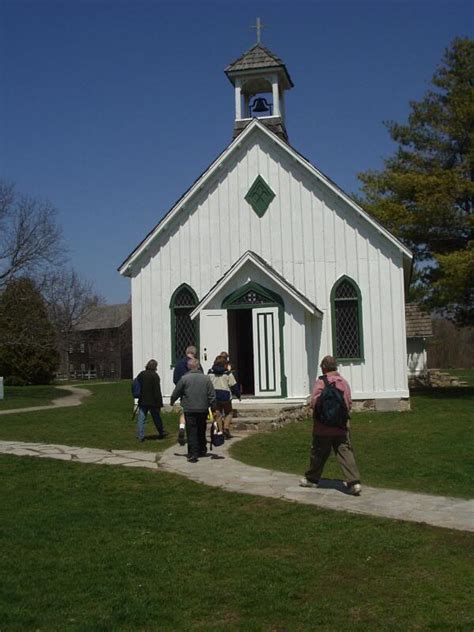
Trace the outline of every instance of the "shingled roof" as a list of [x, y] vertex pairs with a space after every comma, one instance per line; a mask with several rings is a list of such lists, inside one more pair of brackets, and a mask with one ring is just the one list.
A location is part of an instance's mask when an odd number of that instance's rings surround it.
[[406, 330], [407, 338], [420, 337], [429, 337], [433, 335], [432, 324], [430, 316], [425, 311], [424, 313], [416, 303], [405, 304]]
[[87, 331], [99, 329], [112, 329], [117, 328], [124, 324], [131, 316], [131, 306], [128, 304], [117, 304], [115, 305], [107, 305], [94, 307], [87, 311], [87, 312], [75, 328], [78, 331]]
[[291, 79], [283, 61], [268, 49], [257, 43], [240, 57], [225, 68], [225, 72], [228, 76], [236, 72], [267, 68], [282, 68], [291, 87], [294, 85]]

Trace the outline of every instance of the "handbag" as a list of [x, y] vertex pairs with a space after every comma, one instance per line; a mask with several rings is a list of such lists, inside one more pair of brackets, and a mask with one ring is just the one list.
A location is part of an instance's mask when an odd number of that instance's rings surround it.
[[219, 447], [223, 445], [225, 440], [224, 433], [220, 430], [216, 421], [213, 421], [211, 426], [210, 435], [210, 449], [212, 450], [213, 447]]

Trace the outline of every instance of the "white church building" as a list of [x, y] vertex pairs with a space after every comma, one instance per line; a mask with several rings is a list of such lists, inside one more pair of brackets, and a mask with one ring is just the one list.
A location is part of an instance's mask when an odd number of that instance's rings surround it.
[[172, 393], [172, 369], [188, 344], [196, 344], [205, 372], [220, 351], [228, 351], [246, 400], [299, 403], [306, 399], [318, 374], [320, 358], [329, 353], [337, 358], [341, 372], [351, 383], [354, 400], [371, 400], [378, 409], [400, 409], [408, 398], [405, 311], [405, 297], [409, 284], [413, 254], [397, 239], [288, 143], [284, 93], [294, 85], [282, 60], [258, 43], [224, 70], [235, 91], [234, 139], [120, 266], [119, 273], [131, 278], [134, 375], [153, 357], [158, 361], [164, 396]]

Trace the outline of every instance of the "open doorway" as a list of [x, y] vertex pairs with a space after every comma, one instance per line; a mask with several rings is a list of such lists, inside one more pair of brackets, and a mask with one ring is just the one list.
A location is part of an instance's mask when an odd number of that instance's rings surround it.
[[228, 309], [228, 334], [230, 362], [235, 371], [236, 378], [241, 387], [242, 395], [250, 396], [255, 394], [254, 375], [253, 340], [252, 309]]

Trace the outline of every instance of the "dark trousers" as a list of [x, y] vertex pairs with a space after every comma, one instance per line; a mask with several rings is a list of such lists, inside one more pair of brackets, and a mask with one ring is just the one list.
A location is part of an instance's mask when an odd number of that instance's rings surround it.
[[346, 435], [336, 436], [313, 435], [313, 440], [311, 452], [310, 466], [309, 470], [305, 473], [305, 477], [312, 482], [318, 482], [321, 477], [324, 466], [332, 450], [333, 449], [339, 464], [343, 472], [345, 479], [348, 483], [360, 483], [360, 476], [350, 439], [349, 431]]
[[188, 450], [188, 458], [197, 458], [206, 454], [207, 450], [206, 433], [207, 416], [208, 412], [204, 411], [202, 412], [185, 412], [186, 431]]

